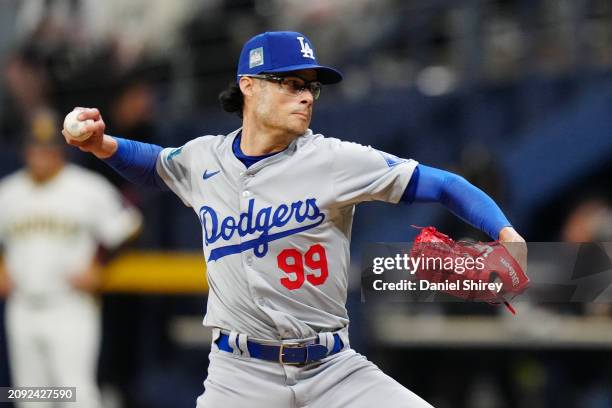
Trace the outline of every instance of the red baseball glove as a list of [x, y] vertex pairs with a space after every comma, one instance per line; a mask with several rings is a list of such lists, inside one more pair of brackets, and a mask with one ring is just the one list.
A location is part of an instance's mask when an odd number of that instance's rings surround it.
[[511, 299], [524, 291], [529, 283], [529, 279], [520, 266], [500, 242], [480, 243], [456, 242], [446, 235], [439, 232], [433, 227], [424, 227], [415, 239], [410, 255], [413, 258], [423, 258], [415, 272], [416, 278], [430, 282], [431, 286], [458, 298], [469, 300], [484, 301], [491, 303], [504, 303], [514, 315], [514, 310], [506, 299]]

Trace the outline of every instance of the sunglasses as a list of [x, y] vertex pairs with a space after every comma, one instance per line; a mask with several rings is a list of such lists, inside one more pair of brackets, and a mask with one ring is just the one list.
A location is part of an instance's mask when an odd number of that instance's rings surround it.
[[318, 99], [320, 95], [322, 86], [321, 82], [317, 81], [306, 81], [302, 79], [296, 79], [289, 77], [284, 77], [267, 74], [255, 74], [253, 75], [240, 75], [242, 76], [265, 80], [265, 81], [274, 82], [279, 84], [279, 88], [283, 93], [294, 96], [299, 95], [308, 89], [311, 93], [314, 100]]

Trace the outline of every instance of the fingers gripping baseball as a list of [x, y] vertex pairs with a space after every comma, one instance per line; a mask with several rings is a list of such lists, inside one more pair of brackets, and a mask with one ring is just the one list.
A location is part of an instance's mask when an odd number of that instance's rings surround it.
[[98, 109], [94, 108], [89, 108], [77, 107], [66, 116], [62, 132], [68, 144], [79, 148], [84, 151], [92, 151], [96, 146], [100, 145], [105, 129], [105, 124]]
[[[111, 137], [105, 134], [106, 127], [100, 111], [95, 108], [89, 108], [77, 107], [67, 115], [62, 132], [68, 145], [77, 147], [83, 151], [92, 153], [98, 157], [103, 159], [111, 156], [116, 150], [117, 145], [115, 140]], [[78, 115], [74, 115], [74, 111], [79, 111]]]

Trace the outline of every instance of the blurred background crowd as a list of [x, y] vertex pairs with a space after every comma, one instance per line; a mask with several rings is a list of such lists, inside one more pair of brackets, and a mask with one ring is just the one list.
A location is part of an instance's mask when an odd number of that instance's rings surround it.
[[[240, 125], [239, 119], [221, 111], [216, 96], [234, 79], [237, 57], [244, 42], [258, 32], [287, 29], [303, 32], [314, 42], [321, 63], [338, 67], [346, 76], [341, 85], [325, 88], [315, 107], [313, 131], [369, 145], [391, 153], [459, 173], [491, 195], [528, 241], [612, 242], [612, 3], [605, 0], [234, 0], [108, 0], [2, 0], [0, 12], [0, 177], [22, 166], [21, 148], [33, 114], [42, 108], [55, 109], [62, 117], [76, 106], [99, 107], [111, 134], [167, 146], [178, 146], [202, 134], [226, 134]], [[487, 239], [437, 206], [389, 206], [373, 203], [358, 208], [353, 233], [354, 286], [349, 300], [353, 346], [379, 364], [384, 370], [437, 407], [503, 408], [518, 407], [573, 407], [600, 408], [612, 406], [612, 346], [595, 335], [584, 341], [557, 341], [546, 332], [542, 341], [511, 342], [507, 338], [485, 344], [469, 336], [470, 324], [488, 318], [484, 331], [497, 331], [508, 321], [497, 308], [447, 304], [443, 308], [420, 305], [374, 305], [360, 302], [359, 279], [360, 247], [374, 241], [410, 241], [416, 233], [409, 225], [435, 225], [452, 236]], [[99, 378], [107, 407], [190, 407], [203, 388], [208, 346], [197, 325], [205, 308], [205, 295], [135, 294], [103, 294], [104, 319]], [[133, 247], [142, 250], [199, 251], [202, 231], [193, 213], [172, 195], [131, 186], [96, 159], [72, 148], [69, 159], [104, 175], [144, 214], [143, 230]], [[612, 333], [608, 305], [548, 305], [539, 311], [524, 311], [517, 333], [530, 339], [528, 329], [551, 319], [596, 320]], [[433, 337], [415, 338], [413, 332], [449, 321], [458, 323], [458, 332], [431, 331]], [[0, 385], [10, 384], [8, 365], [0, 335]], [[468, 331], [463, 341], [444, 342], [447, 336], [459, 336]], [[398, 319], [382, 319], [392, 311]]]

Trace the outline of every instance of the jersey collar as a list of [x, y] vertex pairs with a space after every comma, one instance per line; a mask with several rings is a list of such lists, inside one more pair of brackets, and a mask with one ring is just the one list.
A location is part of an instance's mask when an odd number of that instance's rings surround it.
[[304, 134], [297, 137], [289, 144], [285, 150], [268, 156], [263, 158], [249, 167], [248, 169], [241, 160], [238, 159], [234, 153], [233, 148], [234, 142], [242, 130], [242, 126], [236, 130], [228, 134], [228, 147], [232, 162], [239, 167], [243, 171], [248, 174], [253, 174], [255, 173], [264, 167], [283, 160], [293, 155], [297, 149], [298, 144], [298, 140], [306, 136], [312, 135], [312, 132], [309, 128]]

